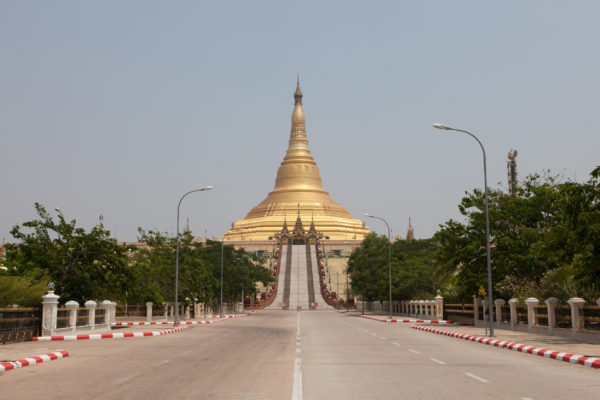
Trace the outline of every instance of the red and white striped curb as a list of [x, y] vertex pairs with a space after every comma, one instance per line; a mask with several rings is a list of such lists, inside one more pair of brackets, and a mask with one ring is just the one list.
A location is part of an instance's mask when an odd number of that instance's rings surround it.
[[511, 342], [465, 334], [433, 328], [413, 325], [412, 328], [425, 331], [444, 335], [485, 344], [496, 347], [508, 349], [524, 353], [532, 354], [549, 358], [582, 365], [594, 368], [600, 368], [600, 358], [577, 355], [569, 353], [556, 351], [538, 347], [530, 346], [514, 342]]
[[38, 356], [30, 357], [24, 359], [20, 359], [12, 362], [0, 362], [0, 372], [2, 372], [18, 368], [22, 368], [28, 366], [62, 358], [70, 356], [67, 351], [58, 351], [56, 352], [50, 353]]
[[111, 326], [115, 327], [116, 326], [135, 326], [156, 325], [172, 325], [174, 321], [152, 321], [148, 322], [121, 322], [111, 323]]
[[417, 323], [436, 324], [443, 325], [447, 324], [451, 324], [454, 322], [447, 320], [433, 320], [411, 319], [395, 319], [372, 317], [374, 316], [361, 315], [361, 317], [376, 320], [381, 322], [394, 323]]
[[130, 332], [116, 333], [94, 334], [63, 336], [51, 336], [33, 337], [31, 341], [63, 341], [86, 340], [111, 339], [120, 339], [134, 337], [159, 336], [178, 332], [189, 329], [189, 325], [183, 326], [161, 331], [145, 332]]
[[[111, 327], [124, 326], [135, 326], [158, 325], [171, 325], [175, 322], [171, 321], [139, 321], [135, 322], [119, 322], [111, 323]], [[248, 314], [240, 314], [242, 315], [226, 316], [215, 321], [216, 320], [182, 321], [179, 322], [180, 325], [193, 325], [208, 324], [218, 322], [227, 319], [236, 318], [240, 318]], [[213, 318], [220, 318], [217, 316], [213, 316]]]

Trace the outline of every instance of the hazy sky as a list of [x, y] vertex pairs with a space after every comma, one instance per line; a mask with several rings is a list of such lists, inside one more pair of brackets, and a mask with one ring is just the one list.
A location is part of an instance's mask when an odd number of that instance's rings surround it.
[[[359, 220], [365, 211], [387, 218], [395, 233], [406, 234], [408, 218], [412, 216], [416, 238], [430, 237], [445, 220], [459, 217], [457, 205], [465, 191], [483, 186], [482, 157], [478, 144], [466, 135], [435, 130], [431, 123], [441, 122], [474, 132], [487, 148], [489, 186], [506, 185], [507, 151], [516, 147], [520, 177], [547, 169], [582, 182], [600, 161], [598, 125], [600, 82], [600, 2], [596, 1], [301, 1], [188, 1], [1, 1], [0, 13], [0, 236], [10, 241], [10, 227], [33, 218], [36, 201], [89, 228], [103, 215], [105, 225], [121, 240], [136, 240], [138, 226], [175, 233], [177, 201], [186, 191], [212, 184], [215, 190], [189, 195], [182, 204], [182, 226], [188, 217], [194, 233], [221, 236], [233, 221], [242, 218], [273, 189], [276, 172], [287, 147], [297, 72], [301, 74], [309, 145], [322, 174], [324, 188]], [[366, 226], [383, 234], [384, 225], [369, 219]]]

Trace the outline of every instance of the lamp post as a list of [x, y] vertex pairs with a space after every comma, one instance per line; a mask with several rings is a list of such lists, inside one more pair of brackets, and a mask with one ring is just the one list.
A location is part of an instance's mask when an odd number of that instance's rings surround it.
[[184, 194], [180, 199], [178, 204], [177, 213], [177, 228], [176, 251], [176, 266], [175, 289], [175, 303], [174, 324], [175, 326], [179, 325], [179, 318], [178, 295], [178, 283], [179, 261], [180, 235], [179, 230], [180, 208], [181, 203], [184, 198], [191, 193], [210, 190], [214, 187], [208, 186], [203, 188], [190, 191]]
[[485, 210], [485, 227], [487, 262], [488, 295], [488, 319], [490, 336], [494, 336], [493, 325], [491, 320], [492, 316], [492, 275], [491, 266], [490, 245], [489, 222], [488, 192], [487, 179], [486, 153], [484, 147], [479, 139], [473, 134], [465, 130], [457, 129], [443, 124], [435, 123], [433, 126], [438, 129], [461, 132], [467, 134], [477, 141], [481, 148], [483, 155], [484, 186]]
[[222, 319], [223, 315], [223, 277], [224, 251], [224, 247], [223, 241], [224, 243], [224, 237], [221, 241], [221, 255], [220, 276], [220, 302], [219, 315]]
[[384, 222], [387, 228], [388, 232], [388, 266], [389, 288], [389, 319], [392, 319], [392, 285], [391, 262], [391, 231], [389, 225], [386, 220], [380, 217], [375, 216], [368, 213], [363, 214], [368, 217], [378, 219]]

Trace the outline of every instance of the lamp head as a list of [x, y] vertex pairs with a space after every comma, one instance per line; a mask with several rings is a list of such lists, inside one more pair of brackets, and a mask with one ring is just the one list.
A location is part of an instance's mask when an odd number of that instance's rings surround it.
[[369, 213], [364, 213], [364, 216], [368, 217], [372, 217], [373, 216]]
[[445, 130], [453, 130], [455, 129], [451, 127], [443, 124], [438, 123], [434, 123], [433, 126], [438, 129]]
[[205, 191], [213, 189], [213, 186], [207, 186], [205, 187], [199, 190], [204, 191]]

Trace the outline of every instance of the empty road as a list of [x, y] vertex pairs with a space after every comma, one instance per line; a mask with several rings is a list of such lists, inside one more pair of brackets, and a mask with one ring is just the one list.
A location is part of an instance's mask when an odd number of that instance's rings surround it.
[[328, 311], [272, 311], [210, 325], [197, 326], [185, 332], [159, 337], [51, 343], [57, 348], [69, 351], [71, 355], [67, 358], [0, 374], [0, 398], [44, 396], [60, 399], [303, 399], [593, 399], [600, 398], [600, 371], [585, 367], [414, 330], [407, 324], [388, 324]]

